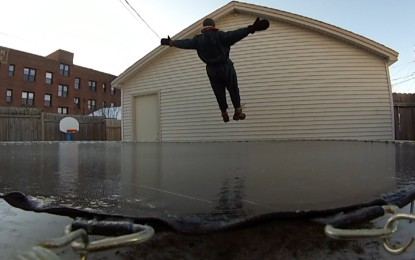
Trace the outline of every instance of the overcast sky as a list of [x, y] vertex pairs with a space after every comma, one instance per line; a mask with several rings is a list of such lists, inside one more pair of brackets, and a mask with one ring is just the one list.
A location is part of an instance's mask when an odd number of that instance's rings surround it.
[[[6, 47], [45, 56], [60, 48], [75, 53], [74, 64], [113, 74], [118, 75], [138, 60], [158, 46], [160, 42], [159, 37], [176, 34], [204, 16], [230, 2], [226, 0], [211, 0], [207, 1], [191, 0], [127, 0], [131, 5], [148, 24], [151, 29], [134, 13], [124, 0], [0, 0], [0, 46]], [[261, 5], [310, 17], [351, 31], [378, 42], [399, 52], [398, 61], [390, 67], [391, 76], [394, 92], [415, 93], [415, 21], [414, 16], [415, 0], [246, 0], [245, 2]]]

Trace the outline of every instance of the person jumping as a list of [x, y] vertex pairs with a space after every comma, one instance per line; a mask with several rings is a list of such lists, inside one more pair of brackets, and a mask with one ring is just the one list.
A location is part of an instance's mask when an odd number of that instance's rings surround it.
[[233, 106], [235, 110], [233, 117], [234, 120], [244, 120], [246, 117], [242, 110], [236, 72], [232, 62], [229, 57], [230, 47], [250, 34], [260, 31], [268, 29], [270, 24], [268, 20], [257, 17], [253, 24], [243, 28], [225, 32], [215, 27], [215, 22], [212, 18], [208, 18], [203, 21], [203, 26], [201, 33], [189, 39], [171, 40], [169, 36], [166, 38], [161, 39], [161, 45], [165, 45], [185, 49], [192, 49], [196, 50], [199, 57], [206, 65], [206, 69], [211, 85], [219, 106], [224, 123], [229, 122], [229, 117], [227, 112], [228, 106], [226, 99], [226, 88], [230, 95]]

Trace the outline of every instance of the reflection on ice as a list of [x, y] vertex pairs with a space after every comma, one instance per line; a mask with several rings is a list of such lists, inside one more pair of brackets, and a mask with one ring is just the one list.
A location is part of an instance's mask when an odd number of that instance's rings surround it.
[[407, 144], [376, 142], [330, 141], [278, 141], [272, 142], [184, 143], [133, 143], [111, 142], [69, 142], [0, 144], [0, 193], [19, 191], [38, 198], [46, 198], [51, 205], [95, 209], [112, 214], [166, 218], [202, 215], [241, 218], [276, 212], [319, 210], [343, 207], [371, 201], [406, 185], [412, 185], [414, 172], [414, 144]]

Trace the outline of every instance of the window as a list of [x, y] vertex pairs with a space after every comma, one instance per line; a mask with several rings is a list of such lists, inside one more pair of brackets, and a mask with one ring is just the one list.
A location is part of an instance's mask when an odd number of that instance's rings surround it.
[[106, 102], [104, 101], [102, 101], [102, 108], [105, 108], [106, 106]]
[[95, 92], [96, 90], [96, 81], [92, 81], [90, 80], [89, 79], [88, 84], [90, 90]]
[[46, 72], [45, 77], [45, 83], [48, 84], [52, 84], [53, 75], [54, 74], [50, 72]]
[[91, 99], [89, 99], [88, 102], [88, 109], [91, 110], [95, 109], [96, 107], [96, 101]]
[[112, 85], [111, 87], [111, 95], [114, 95], [115, 93], [115, 89]]
[[115, 107], [115, 103], [113, 102], [111, 102], [110, 106], [113, 107]]
[[80, 98], [79, 97], [75, 97], [74, 99], [75, 107], [76, 109], [80, 109]]
[[15, 72], [15, 65], [11, 64], [9, 66], [9, 76], [12, 77], [14, 76]]
[[58, 113], [61, 114], [68, 114], [68, 108], [66, 107], [58, 107]]
[[23, 91], [22, 94], [22, 104], [28, 106], [33, 106], [34, 104], [34, 93], [32, 92], [27, 92]]
[[45, 94], [44, 97], [44, 106], [47, 107], [51, 107], [51, 95], [49, 94]]
[[106, 84], [104, 83], [102, 85], [103, 91], [105, 94], [106, 90]]
[[36, 70], [32, 68], [26, 68], [28, 67], [24, 68], [24, 80], [31, 81], [35, 81], [36, 75]]
[[68, 76], [69, 74], [69, 65], [61, 63], [60, 66], [60, 75]]
[[63, 85], [59, 84], [58, 87], [58, 96], [61, 97], [67, 97], [68, 95], [68, 87], [67, 85]]
[[80, 89], [81, 83], [81, 79], [79, 78], [75, 78], [74, 87], [76, 89]]
[[12, 102], [12, 98], [13, 92], [11, 89], [7, 89], [6, 92], [6, 101], [7, 103], [11, 103]]

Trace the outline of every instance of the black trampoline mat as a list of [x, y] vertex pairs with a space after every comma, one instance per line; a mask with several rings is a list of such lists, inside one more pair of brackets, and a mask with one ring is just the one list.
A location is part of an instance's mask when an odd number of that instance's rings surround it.
[[317, 216], [321, 213], [331, 213], [363, 205], [388, 204], [412, 192], [415, 178], [415, 144], [410, 142], [318, 141], [266, 141], [260, 142], [165, 143], [99, 142], [36, 142], [0, 143], [0, 195], [12, 205], [30, 210], [50, 212], [73, 216], [84, 213], [131, 217], [136, 219], [162, 221], [181, 231], [191, 232], [216, 230], [266, 216], [270, 218], [285, 216]]

